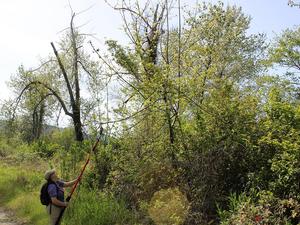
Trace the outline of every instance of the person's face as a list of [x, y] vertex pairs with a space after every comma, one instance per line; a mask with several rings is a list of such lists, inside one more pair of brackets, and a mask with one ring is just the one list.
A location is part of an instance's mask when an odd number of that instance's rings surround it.
[[56, 182], [58, 179], [58, 177], [56, 173], [53, 173], [50, 177], [52, 181]]

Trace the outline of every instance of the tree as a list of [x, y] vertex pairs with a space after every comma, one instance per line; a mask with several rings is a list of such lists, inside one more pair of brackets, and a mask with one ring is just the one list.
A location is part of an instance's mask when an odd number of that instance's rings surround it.
[[[51, 98], [51, 94], [47, 93], [47, 90], [42, 87], [30, 87], [24, 95], [20, 96], [19, 95], [22, 90], [27, 83], [31, 82], [32, 79], [42, 79], [42, 74], [40, 73], [34, 74], [30, 71], [26, 71], [23, 66], [20, 66], [16, 75], [11, 77], [9, 84], [10, 88], [18, 95], [17, 103], [14, 108], [12, 115], [10, 115], [10, 119], [14, 120], [18, 120], [22, 123], [18, 126], [22, 126], [22, 136], [27, 142], [31, 142], [35, 140], [39, 139], [42, 133], [45, 120], [45, 118], [50, 116], [49, 113], [54, 105], [53, 98]], [[12, 101], [5, 103], [13, 105]], [[16, 118], [18, 115], [20, 118]], [[47, 112], [46, 107], [48, 110]]]
[[[148, 3], [143, 7], [137, 2], [133, 6], [125, 1], [121, 1], [121, 6], [115, 6], [114, 9], [119, 10], [123, 18], [125, 24], [124, 29], [131, 41], [131, 46], [128, 48], [121, 46], [114, 41], [108, 41], [107, 43], [117, 64], [126, 71], [131, 80], [131, 85], [132, 91], [129, 90], [130, 100], [139, 102], [143, 105], [148, 102], [147, 110], [143, 110], [142, 114], [145, 131], [149, 136], [152, 129], [149, 125], [156, 118], [166, 118], [167, 130], [169, 138], [167, 147], [172, 160], [173, 165], [176, 166], [176, 155], [174, 151], [175, 137], [176, 132], [174, 125], [176, 110], [172, 95], [174, 82], [173, 78], [170, 76], [168, 48], [168, 37], [164, 40], [164, 34], [169, 34], [169, 27], [165, 28], [165, 23], [168, 18], [168, 13], [170, 6], [167, 1], [161, 1], [151, 7]], [[163, 120], [160, 126], [164, 127], [165, 122]], [[162, 116], [160, 111], [165, 112]]]
[[[87, 74], [91, 77], [98, 73], [97, 68], [99, 64], [91, 62], [89, 55], [86, 54], [82, 48], [84, 43], [84, 36], [79, 33], [74, 24], [75, 12], [72, 16], [70, 24], [70, 28], [65, 37], [61, 42], [60, 45], [63, 50], [63, 54], [59, 54], [53, 42], [51, 45], [57, 60], [51, 59], [42, 64], [40, 68], [47, 66], [48, 70], [44, 72], [47, 79], [34, 78], [23, 87], [20, 96], [26, 91], [33, 88], [42, 88], [47, 91], [46, 96], [53, 96], [57, 101], [59, 103], [65, 114], [71, 118], [73, 123], [77, 142], [78, 141], [83, 141], [82, 120], [81, 121], [82, 111], [81, 107], [83, 100], [81, 93], [80, 84], [83, 74]], [[57, 63], [59, 67], [57, 69]]]
[[275, 43], [270, 49], [269, 51], [270, 55], [270, 61], [279, 65], [285, 67], [290, 70], [299, 71], [300, 69], [300, 49], [299, 51], [300, 45], [300, 27], [293, 29], [287, 29], [283, 32], [281, 36], [278, 37]]
[[[223, 3], [200, 5], [186, 16], [186, 24], [181, 31], [169, 30], [166, 23], [169, 7], [164, 1], [161, 5], [148, 8], [127, 5], [116, 7], [123, 12], [128, 12], [130, 16], [124, 18], [134, 18], [130, 24], [126, 19], [125, 29], [131, 38], [132, 44], [124, 47], [111, 40], [108, 44], [116, 63], [120, 71], [125, 70], [130, 85], [125, 87], [132, 106], [140, 105], [148, 107], [138, 111], [132, 119], [131, 132], [123, 132], [122, 145], [118, 162], [125, 180], [131, 178], [130, 189], [141, 195], [141, 199], [145, 201], [158, 189], [179, 185], [186, 190], [191, 206], [191, 213], [186, 224], [208, 223], [215, 216], [216, 202], [223, 204], [225, 196], [232, 191], [238, 191], [245, 187], [248, 173], [253, 167], [253, 149], [251, 143], [256, 141], [256, 113], [258, 106], [258, 99], [247, 91], [247, 82], [252, 82], [263, 69], [262, 63], [265, 53], [264, 35], [250, 35], [246, 32], [250, 24], [250, 18], [244, 15], [239, 7], [232, 6], [224, 7]], [[157, 48], [151, 48], [150, 55], [157, 58], [149, 57], [149, 43], [153, 18], [160, 18], [158, 8], [165, 11], [160, 22], [156, 21], [160, 28], [155, 33], [158, 37]], [[160, 177], [154, 175], [163, 170], [163, 182], [159, 182]], [[124, 114], [136, 108], [127, 108]], [[122, 179], [116, 181], [123, 187]], [[181, 37], [180, 52], [177, 48]], [[132, 194], [130, 200], [137, 196]]]
[[[269, 63], [286, 68], [286, 76], [291, 80], [292, 80], [294, 85], [299, 89], [299, 85], [300, 59], [300, 26], [292, 30], [290, 29], [283, 31], [282, 35], [278, 37], [273, 45], [269, 50]], [[297, 94], [299, 98], [299, 90]]]
[[[247, 84], [253, 82], [263, 69], [262, 63], [265, 53], [264, 34], [248, 34], [247, 31], [250, 25], [250, 18], [243, 13], [240, 7], [232, 6], [225, 6], [221, 3], [216, 4], [202, 4], [188, 14], [186, 25], [183, 29], [182, 34], [181, 73], [181, 126], [183, 133], [180, 145], [185, 142], [187, 146], [181, 155], [182, 163], [184, 170], [185, 183], [189, 185], [190, 191], [189, 198], [192, 202], [192, 207], [195, 217], [191, 216], [188, 220], [192, 224], [201, 219], [200, 211], [204, 213], [207, 220], [215, 214], [215, 203], [223, 204], [223, 198], [230, 192], [238, 191], [245, 187], [248, 172], [253, 166], [252, 160], [254, 157], [251, 143], [255, 143], [255, 119], [258, 106], [258, 99], [247, 91]], [[173, 68], [176, 68], [177, 64], [175, 58]]]

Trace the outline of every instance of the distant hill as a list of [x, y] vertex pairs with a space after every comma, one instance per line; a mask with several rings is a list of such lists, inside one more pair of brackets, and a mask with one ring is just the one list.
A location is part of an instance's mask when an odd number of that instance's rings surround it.
[[41, 133], [47, 134], [57, 130], [61, 131], [62, 130], [66, 128], [61, 128], [56, 126], [44, 124], [43, 127], [43, 132]]
[[[58, 126], [56, 126], [45, 124], [43, 126], [43, 132], [41, 133], [48, 134], [56, 130], [62, 130], [66, 128], [56, 127]], [[0, 120], [0, 132], [3, 132], [5, 128], [6, 122], [8, 121], [4, 120]]]

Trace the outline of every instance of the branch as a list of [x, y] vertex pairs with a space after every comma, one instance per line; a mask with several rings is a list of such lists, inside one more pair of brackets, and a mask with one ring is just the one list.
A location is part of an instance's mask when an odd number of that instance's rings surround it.
[[181, 4], [180, 0], [178, 0], [178, 77], [181, 77], [181, 32], [182, 28], [181, 21]]
[[143, 20], [146, 25], [151, 28], [151, 26], [148, 22], [145, 17], [143, 17], [140, 13], [133, 10], [129, 8], [121, 7], [114, 7], [115, 10], [125, 11], [129, 11], [131, 13], [136, 15]]
[[153, 103], [148, 105], [132, 114], [126, 117], [116, 120], [109, 121], [103, 122], [101, 123], [103, 124], [116, 123], [120, 122], [125, 121], [132, 118], [136, 116], [140, 113], [144, 111], [150, 107], [151, 106], [155, 104], [159, 99], [153, 102]]
[[70, 98], [71, 104], [75, 104], [75, 101], [72, 90], [67, 74], [63, 65], [56, 49], [53, 42], [51, 42], [51, 45], [53, 49], [55, 55], [59, 64], [59, 66], [62, 72], [66, 83]]
[[69, 112], [64, 102], [57, 92], [52, 89], [52, 88], [45, 84], [39, 81], [32, 81], [24, 87], [17, 99], [17, 106], [19, 102], [21, 97], [25, 91], [33, 85], [40, 85], [49, 90], [51, 94], [55, 96], [61, 105], [66, 115], [73, 117], [73, 114]]
[[81, 60], [77, 61], [81, 66], [86, 73], [92, 78], [93, 78], [92, 74], [91, 74], [81, 61], [79, 61]]
[[78, 67], [78, 52], [76, 40], [76, 36], [75, 31], [73, 25], [73, 21], [75, 17], [75, 13], [73, 13], [70, 24], [71, 36], [71, 43], [73, 50], [74, 57], [73, 60], [72, 74], [75, 78], [75, 96], [76, 98], [75, 103], [78, 107], [80, 100], [80, 89], [79, 84]]
[[62, 108], [63, 107], [60, 107], [56, 118], [56, 123], [58, 127], [59, 125], [59, 120]]
[[117, 76], [128, 85], [138, 92], [145, 100], [145, 97], [138, 88], [137, 88], [124, 79], [119, 72], [114, 69], [99, 53], [95, 48], [93, 45], [91, 41], [89, 41], [90, 44], [93, 50], [97, 55], [99, 58], [100, 59], [112, 70], [116, 73]]
[[30, 70], [27, 71], [32, 73], [39, 70], [40, 69], [44, 66], [51, 62], [55, 62], [56, 61], [51, 59], [43, 63], [38, 67], [34, 69]]
[[33, 111], [36, 112], [37, 109], [40, 104], [48, 97], [54, 95], [51, 93], [49, 93], [43, 96], [42, 97], [40, 101], [36, 104]]
[[134, 36], [131, 31], [129, 27], [129, 24], [128, 23], [124, 12], [122, 12], [120, 13], [122, 18], [125, 25], [124, 24], [125, 28], [125, 33], [126, 31], [127, 35], [130, 39], [134, 45], [138, 46], [138, 42], [136, 41]]

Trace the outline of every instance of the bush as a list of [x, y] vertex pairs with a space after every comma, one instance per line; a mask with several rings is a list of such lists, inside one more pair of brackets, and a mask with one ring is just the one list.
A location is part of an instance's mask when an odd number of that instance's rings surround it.
[[261, 191], [255, 196], [248, 196], [244, 193], [240, 195], [232, 195], [229, 199], [229, 210], [219, 210], [220, 224], [223, 225], [256, 225], [260, 224], [269, 225], [295, 225], [299, 224], [300, 220], [300, 205], [298, 201], [292, 198], [288, 199], [281, 199], [274, 197], [273, 192]]
[[135, 224], [134, 215], [125, 207], [125, 203], [116, 199], [112, 196], [106, 193], [100, 192], [95, 191], [97, 190], [91, 190], [82, 188], [79, 191], [78, 195], [73, 198], [70, 205], [65, 215], [64, 224], [69, 225], [74, 225], [72, 224], [81, 225], [91, 224], [96, 225], [105, 225], [112, 224], [110, 225], [118, 224], [127, 225], [125, 224], [131, 225]]
[[189, 203], [185, 195], [181, 193], [178, 188], [170, 188], [168, 189], [164, 189], [159, 191], [154, 194], [151, 200], [148, 211], [150, 216], [157, 225], [179, 225], [183, 223], [188, 213]]
[[276, 154], [272, 160], [270, 160], [271, 164], [271, 169], [274, 174], [275, 179], [270, 182], [270, 190], [274, 192], [277, 195], [283, 198], [287, 198], [292, 197], [300, 200], [300, 193], [299, 195], [300, 188], [299, 184], [300, 170], [300, 163], [299, 159], [300, 155], [299, 146], [298, 144], [294, 143], [293, 144], [289, 143], [290, 144], [289, 148], [284, 149], [281, 153]]
[[32, 144], [31, 147], [32, 147], [34, 152], [35, 152], [41, 157], [45, 158], [49, 158], [53, 156], [53, 155], [62, 147], [55, 143], [49, 143], [44, 140], [38, 140]]

